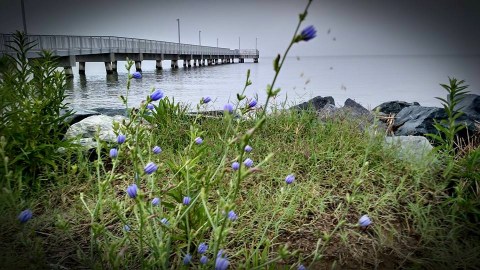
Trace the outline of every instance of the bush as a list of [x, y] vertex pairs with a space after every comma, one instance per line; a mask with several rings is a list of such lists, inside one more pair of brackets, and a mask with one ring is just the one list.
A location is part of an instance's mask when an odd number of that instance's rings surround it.
[[[69, 142], [62, 139], [62, 131], [65, 127], [65, 119], [72, 114], [71, 110], [67, 110], [64, 102], [65, 96], [65, 74], [57, 69], [56, 59], [51, 52], [45, 51], [41, 53], [40, 58], [32, 59], [27, 59], [27, 53], [33, 46], [33, 42], [29, 42], [23, 33], [17, 32], [14, 36], [13, 44], [8, 46], [15, 51], [15, 55], [7, 55], [3, 57], [0, 78], [0, 132], [3, 136], [1, 154], [6, 163], [0, 170], [3, 181], [7, 181], [6, 185], [11, 187], [11, 179], [19, 179], [16, 184], [20, 187], [22, 183], [31, 186], [40, 184], [40, 175], [51, 170], [55, 170], [62, 155], [58, 150], [61, 146], [67, 148], [73, 145]], [[60, 111], [66, 111], [63, 115]]]

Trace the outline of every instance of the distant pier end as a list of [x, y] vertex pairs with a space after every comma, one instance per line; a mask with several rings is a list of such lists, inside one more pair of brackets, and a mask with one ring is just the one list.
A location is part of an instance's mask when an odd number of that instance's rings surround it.
[[[110, 36], [80, 36], [58, 35], [28, 35], [28, 40], [32, 41], [36, 44], [29, 52], [27, 58], [38, 58], [42, 50], [49, 50], [55, 55], [59, 57], [58, 67], [64, 67], [66, 75], [70, 77], [74, 75], [72, 69], [79, 62], [79, 74], [85, 74], [86, 62], [104, 62], [106, 73], [111, 74], [117, 72], [117, 61], [125, 61], [127, 58], [134, 61], [136, 71], [142, 72], [142, 60], [156, 60], [156, 70], [162, 70], [162, 60], [169, 60], [171, 63], [171, 68], [177, 69], [179, 66], [178, 61], [181, 60], [184, 68], [198, 67], [234, 63], [237, 58], [239, 63], [244, 63], [246, 59], [253, 59], [253, 63], [258, 63], [259, 55], [259, 51], [255, 49], [243, 49], [243, 50], [205, 46], [187, 44], [152, 40]], [[6, 45], [13, 46], [13, 34], [0, 34], [0, 54], [12, 54], [15, 52]]]

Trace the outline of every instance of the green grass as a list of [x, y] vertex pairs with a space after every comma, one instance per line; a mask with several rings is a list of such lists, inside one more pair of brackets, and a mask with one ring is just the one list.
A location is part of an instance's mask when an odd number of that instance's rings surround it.
[[[413, 162], [397, 157], [395, 148], [383, 147], [383, 134], [375, 135], [359, 130], [357, 121], [346, 119], [332, 119], [325, 122], [318, 120], [315, 113], [281, 111], [271, 115], [249, 142], [253, 150], [248, 156], [257, 164], [272, 152], [273, 157], [242, 181], [233, 207], [239, 218], [228, 226], [226, 237], [221, 247], [226, 250], [232, 267], [250, 269], [254, 267], [295, 269], [301, 263], [313, 269], [378, 268], [383, 269], [400, 268], [443, 269], [480, 267], [477, 257], [480, 253], [478, 232], [468, 220], [452, 216], [444, 182], [440, 176], [441, 167], [431, 159], [423, 162]], [[189, 127], [194, 121], [187, 117], [171, 115], [168, 126], [146, 128], [140, 133], [141, 140], [129, 145], [131, 152], [120, 155], [115, 171], [111, 174], [111, 158], [102, 155], [101, 163], [87, 161], [81, 153], [75, 153], [76, 158], [66, 158], [58, 170], [50, 175], [57, 180], [40, 191], [24, 191], [20, 194], [5, 189], [1, 191], [0, 254], [0, 268], [10, 268], [13, 264], [23, 268], [35, 267], [42, 268], [111, 268], [134, 269], [152, 265], [159, 258], [167, 258], [175, 267], [181, 264], [182, 253], [189, 244], [180, 238], [171, 237], [172, 254], [157, 254], [149, 245], [167, 237], [167, 231], [159, 229], [154, 217], [143, 218], [144, 226], [133, 223], [150, 207], [148, 201], [154, 196], [161, 196], [162, 202], [159, 215], [170, 215], [179, 209], [179, 203], [166, 194], [182, 188], [187, 171], [193, 181], [206, 181], [222, 161], [225, 144], [221, 142], [227, 119], [203, 118], [196, 127], [203, 133], [204, 145], [198, 161], [190, 167], [175, 171], [172, 163], [179, 164], [192, 157], [187, 150], [191, 142]], [[238, 153], [234, 145], [227, 153], [225, 162], [209, 187], [206, 203], [212, 214], [220, 207], [236, 176], [229, 166]], [[138, 200], [147, 202], [143, 210], [125, 194], [126, 187], [133, 182], [135, 162], [131, 159], [132, 155], [157, 162], [159, 169], [153, 176], [142, 178], [140, 187], [145, 195]], [[180, 224], [171, 235], [186, 237], [194, 242], [210, 238], [213, 231], [205, 223], [191, 229], [201, 233], [193, 238]], [[191, 223], [207, 220], [199, 198], [189, 216]], [[29, 207], [34, 211], [34, 218], [26, 224], [20, 225], [15, 217], [20, 211]], [[363, 231], [356, 225], [359, 217], [368, 213], [374, 224]], [[127, 221], [136, 233], [142, 233], [146, 240], [141, 242], [134, 234], [123, 232], [123, 221]], [[80, 195], [89, 208], [100, 207], [94, 225]], [[253, 120], [239, 122], [240, 135], [255, 124]], [[153, 156], [147, 152], [157, 143], [164, 150], [159, 156]], [[283, 259], [277, 256], [286, 244], [291, 254]], [[283, 179], [293, 172], [296, 181], [288, 186]], [[100, 193], [99, 182], [112, 178]], [[194, 261], [199, 257], [193, 251]]]

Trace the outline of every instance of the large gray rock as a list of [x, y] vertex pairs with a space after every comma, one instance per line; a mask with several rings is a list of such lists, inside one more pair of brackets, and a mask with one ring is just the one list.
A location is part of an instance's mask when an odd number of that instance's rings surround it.
[[[443, 119], [447, 119], [447, 115], [444, 108], [415, 106], [411, 106], [403, 109], [396, 115], [393, 127], [394, 134], [398, 136], [407, 136], [409, 135], [422, 136], [429, 133], [437, 134], [437, 131], [434, 126], [434, 119], [439, 122]], [[466, 124], [469, 134], [474, 134], [476, 130], [474, 119], [465, 114], [457, 119], [456, 123]], [[459, 135], [464, 138], [463, 131]]]
[[464, 96], [464, 97], [458, 105], [459, 111], [463, 112], [469, 116], [470, 117], [478, 121], [480, 121], [480, 96], [478, 95], [472, 94], [468, 94]]
[[345, 101], [345, 102], [343, 107], [341, 108], [342, 110], [355, 116], [367, 116], [371, 115], [371, 112], [355, 101], [349, 98]]
[[403, 101], [388, 101], [390, 102], [385, 102], [379, 105], [372, 110], [373, 111], [378, 111], [385, 114], [396, 114], [400, 112], [403, 108], [413, 106], [419, 106], [421, 105], [417, 102], [410, 103]]
[[[77, 139], [86, 138], [95, 138], [98, 129], [99, 131], [99, 137], [102, 141], [115, 142], [116, 138], [115, 134], [113, 130], [113, 122], [115, 121], [120, 122], [127, 118], [120, 116], [114, 116], [114, 117], [103, 115], [95, 115], [86, 118], [81, 121], [70, 126], [66, 133], [66, 138], [79, 138]], [[92, 145], [89, 140], [83, 140], [86, 142], [79, 141], [80, 144], [85, 145]]]
[[401, 158], [405, 158], [409, 159], [412, 158], [417, 160], [419, 159], [423, 159], [432, 151], [433, 147], [425, 137], [421, 136], [395, 136], [391, 137], [387, 136], [389, 137], [385, 137], [385, 142], [387, 146], [397, 146], [399, 151], [397, 155]]
[[312, 109], [316, 111], [320, 111], [322, 109], [328, 104], [335, 106], [335, 103], [333, 97], [329, 96], [325, 97], [318, 96], [306, 102], [291, 107], [291, 109], [296, 110], [303, 110]]

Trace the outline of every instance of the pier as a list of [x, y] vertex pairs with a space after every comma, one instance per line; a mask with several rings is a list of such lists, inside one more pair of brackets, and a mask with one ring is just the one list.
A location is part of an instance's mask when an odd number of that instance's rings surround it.
[[[163, 70], [163, 61], [170, 61], [171, 68], [175, 69], [179, 68], [179, 59], [182, 63], [184, 68], [207, 66], [235, 63], [244, 63], [246, 59], [253, 59], [253, 63], [258, 63], [259, 51], [255, 49], [243, 49], [245, 50], [214, 47], [144, 39], [110, 36], [84, 36], [62, 35], [28, 35], [28, 40], [34, 42], [33, 48], [29, 51], [28, 58], [38, 58], [42, 50], [48, 50], [58, 57], [58, 66], [63, 67], [67, 76], [73, 76], [72, 68], [79, 64], [79, 74], [85, 74], [86, 62], [104, 62], [107, 75], [117, 73], [117, 61], [125, 61], [129, 59], [135, 61], [135, 70], [142, 72], [142, 60], [156, 60], [156, 70]], [[13, 40], [13, 34], [0, 34], [0, 54], [12, 54], [13, 50], [7, 46]]]

